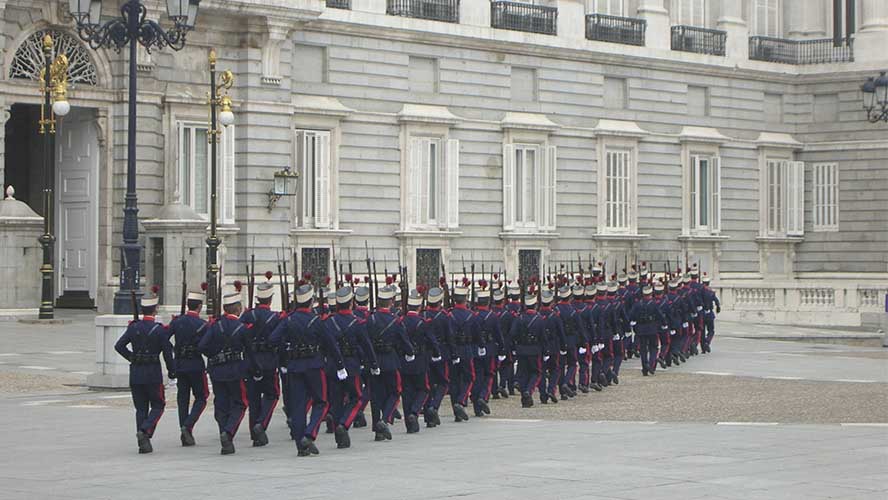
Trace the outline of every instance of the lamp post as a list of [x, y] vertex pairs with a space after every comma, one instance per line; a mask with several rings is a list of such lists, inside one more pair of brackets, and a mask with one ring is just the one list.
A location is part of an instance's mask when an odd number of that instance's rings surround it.
[[227, 92], [233, 85], [233, 74], [229, 69], [220, 74], [220, 82], [216, 84], [216, 66], [217, 58], [215, 49], [211, 49], [208, 58], [210, 70], [210, 92], [208, 102], [210, 109], [210, 121], [208, 134], [208, 140], [210, 144], [211, 169], [210, 222], [210, 234], [206, 241], [208, 247], [207, 280], [209, 289], [208, 300], [208, 313], [218, 317], [221, 312], [221, 289], [218, 285], [217, 277], [219, 270], [217, 256], [220, 243], [217, 232], [217, 146], [222, 130], [218, 128], [219, 123], [226, 128], [234, 122], [234, 117], [231, 107], [231, 99]]
[[77, 24], [79, 36], [93, 48], [112, 48], [118, 52], [129, 45], [129, 76], [126, 191], [124, 211], [122, 255], [120, 277], [120, 288], [114, 296], [114, 314], [130, 314], [132, 307], [131, 294], [139, 290], [141, 260], [139, 243], [138, 210], [136, 190], [136, 151], [137, 43], [148, 49], [168, 47], [177, 51], [184, 48], [187, 33], [194, 28], [200, 0], [166, 0], [168, 13], [175, 26], [169, 30], [164, 30], [157, 22], [146, 19], [147, 10], [140, 0], [126, 0], [120, 7], [120, 16], [101, 23], [100, 19], [102, 0], [69, 0], [69, 9]]
[[39, 125], [39, 133], [46, 136], [43, 142], [43, 173], [44, 177], [43, 202], [43, 210], [44, 232], [38, 239], [42, 247], [43, 261], [40, 270], [42, 277], [42, 291], [38, 319], [54, 319], [54, 271], [53, 258], [55, 237], [53, 233], [54, 183], [51, 158], [53, 157], [56, 116], [63, 117], [70, 111], [70, 105], [66, 99], [68, 60], [64, 53], [52, 58], [53, 42], [51, 35], [46, 34], [43, 39], [44, 68], [41, 75], [40, 90], [43, 95]]
[[869, 77], [861, 87], [863, 95], [863, 105], [864, 109], [867, 113], [867, 120], [872, 123], [876, 123], [881, 121], [888, 122], [888, 77], [884, 71], [877, 77]]

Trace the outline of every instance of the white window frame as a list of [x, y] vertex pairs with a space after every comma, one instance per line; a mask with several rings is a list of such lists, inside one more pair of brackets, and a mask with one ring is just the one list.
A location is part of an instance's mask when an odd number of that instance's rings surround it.
[[764, 190], [763, 197], [763, 233], [769, 237], [799, 237], [804, 235], [804, 162], [791, 161], [785, 158], [766, 156], [764, 160], [762, 186]]
[[682, 25], [702, 27], [706, 27], [707, 14], [706, 9], [706, 0], [671, 0], [670, 16], [672, 25]]
[[[527, 233], [556, 231], [557, 223], [556, 191], [557, 187], [557, 147], [547, 143], [516, 142], [503, 145], [503, 231]], [[526, 161], [529, 151], [534, 151], [534, 171], [531, 189], [535, 195], [532, 205], [522, 204], [525, 214], [529, 208], [529, 218], [519, 217], [518, 211], [519, 189], [517, 160], [519, 155]]]
[[820, 232], [833, 232], [839, 230], [839, 168], [837, 163], [833, 162], [812, 164], [812, 192], [813, 230]]
[[[405, 202], [404, 207], [404, 229], [409, 230], [446, 230], [457, 229], [459, 225], [459, 139], [450, 139], [447, 134], [418, 134], [408, 136], [406, 143], [407, 148], [404, 183]], [[428, 177], [434, 161], [435, 171], [434, 179]], [[434, 215], [423, 215], [431, 213], [434, 207]], [[433, 144], [435, 151], [431, 151]], [[428, 206], [433, 202], [434, 206]]]
[[[721, 159], [718, 155], [692, 153], [688, 164], [689, 208], [689, 228], [692, 234], [714, 235], [720, 233], [721, 229]], [[701, 192], [706, 189], [708, 200], [707, 206], [708, 212], [704, 214], [702, 210], [702, 203]], [[704, 162], [708, 171], [705, 187], [702, 183], [700, 172], [703, 168]], [[705, 214], [706, 224], [700, 223]]]
[[[296, 160], [296, 170], [299, 174], [299, 199], [301, 203], [299, 207], [298, 222], [299, 226], [304, 228], [329, 229], [332, 223], [333, 200], [331, 147], [332, 139], [332, 133], [328, 130], [296, 129], [294, 140], [294, 156]], [[307, 170], [310, 162], [309, 155], [312, 150], [319, 151], [314, 161], [313, 176]], [[308, 146], [314, 143], [312, 149]]]
[[[751, 28], [751, 35], [761, 36], [778, 37], [782, 36], [782, 22], [781, 11], [782, 5], [780, 0], [752, 0], [750, 5], [752, 12], [750, 17], [753, 20]], [[771, 30], [771, 25], [773, 21], [773, 30]]]
[[[201, 217], [208, 219], [210, 210], [211, 198], [211, 188], [210, 184], [212, 172], [210, 152], [211, 146], [210, 142], [197, 141], [194, 131], [199, 129], [209, 131], [208, 125], [204, 122], [193, 120], [177, 120], [176, 124], [177, 138], [177, 150], [176, 161], [181, 203], [191, 206]], [[235, 126], [231, 125], [227, 127], [220, 127], [221, 132], [217, 146], [217, 223], [227, 225], [234, 224], [236, 199], [235, 194]], [[194, 202], [194, 188], [196, 181], [193, 157], [199, 142], [202, 142], [207, 149], [206, 200], [206, 212], [197, 212]], [[186, 131], [190, 131], [187, 138], [190, 143], [189, 149], [192, 156], [190, 173], [187, 179], [185, 177], [183, 156], [185, 152]]]
[[[608, 138], [602, 137], [599, 142], [598, 173], [598, 234], [623, 235], [637, 235], [637, 141], [617, 138]], [[609, 178], [619, 177], [624, 180], [620, 186], [615, 180], [609, 182]], [[624, 163], [610, 163], [609, 159], [622, 158]], [[625, 209], [624, 213], [620, 213], [621, 206]], [[615, 219], [616, 224], [612, 223]]]
[[624, 17], [626, 16], [626, 0], [592, 0], [592, 12], [601, 14]]

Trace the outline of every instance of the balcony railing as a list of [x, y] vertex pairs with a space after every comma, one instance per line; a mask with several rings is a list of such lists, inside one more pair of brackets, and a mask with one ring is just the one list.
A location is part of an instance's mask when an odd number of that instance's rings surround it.
[[459, 23], [459, 0], [388, 0], [387, 5], [387, 14], [399, 16], [455, 23]]
[[586, 38], [590, 40], [602, 41], [632, 45], [644, 46], [645, 42], [646, 20], [634, 18], [615, 16], [603, 14], [590, 14], [586, 16]]
[[725, 31], [693, 26], [678, 25], [671, 28], [671, 46], [672, 50], [720, 56], [724, 56], [727, 35]]
[[558, 8], [512, 1], [493, 0], [491, 4], [491, 26], [495, 28], [529, 32], [553, 35], [557, 35], [557, 22]]
[[351, 0], [326, 0], [326, 6], [329, 8], [347, 9], [351, 10]]
[[762, 36], [751, 36], [749, 40], [749, 59], [754, 60], [798, 65], [843, 62], [854, 62], [852, 41], [848, 40], [836, 47], [832, 38], [824, 39], [796, 40]]

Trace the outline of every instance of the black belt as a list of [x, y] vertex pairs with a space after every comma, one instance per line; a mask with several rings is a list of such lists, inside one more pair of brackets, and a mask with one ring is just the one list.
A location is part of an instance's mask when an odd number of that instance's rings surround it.
[[134, 353], [130, 360], [131, 364], [144, 365], [155, 364], [159, 364], [158, 354], [142, 353]]
[[273, 348], [265, 342], [256, 342], [252, 344], [253, 352], [261, 353], [264, 352], [273, 352]]
[[222, 352], [218, 354], [209, 358], [208, 359], [208, 366], [214, 366], [230, 362], [239, 361], [243, 360], [243, 352]]
[[195, 345], [188, 345], [176, 349], [176, 357], [179, 359], [196, 359], [200, 357], [200, 354], [197, 349]]

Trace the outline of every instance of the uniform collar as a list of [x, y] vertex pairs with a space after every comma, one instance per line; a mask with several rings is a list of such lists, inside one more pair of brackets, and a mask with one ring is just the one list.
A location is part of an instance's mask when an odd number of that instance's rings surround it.
[[541, 306], [540, 309], [540, 311], [544, 311], [548, 312], [552, 311], [552, 307], [550, 306]]
[[351, 309], [347, 309], [345, 310], [341, 310], [337, 311], [337, 314], [345, 316], [353, 316], [353, 312]]
[[476, 310], [481, 311], [487, 311], [491, 309], [487, 306], [479, 305], [480, 306], [476, 306]]
[[467, 310], [468, 308], [466, 304], [454, 304], [453, 307], [454, 309], [458, 309]]
[[298, 308], [294, 310], [294, 312], [307, 313], [311, 313], [315, 312], [310, 308], [306, 307], [302, 308]]
[[186, 314], [188, 316], [195, 317], [199, 318], [199, 313], [195, 311], [187, 311]]
[[388, 314], [391, 314], [391, 312], [390, 308], [378, 308], [376, 312]]
[[413, 311], [411, 310], [406, 313], [407, 316], [417, 317], [421, 315], [420, 314], [418, 311]]
[[270, 310], [270, 305], [266, 304], [258, 304], [255, 309], [259, 309]]
[[440, 310], [440, 308], [437, 304], [435, 305], [429, 305], [427, 306], [427, 310], [432, 312], [436, 312]]
[[231, 314], [225, 313], [224, 316], [225, 318], [233, 320], [239, 320], [239, 317]]
[[142, 317], [143, 321], [146, 321], [155, 322], [155, 316], [151, 315], [146, 315]]

